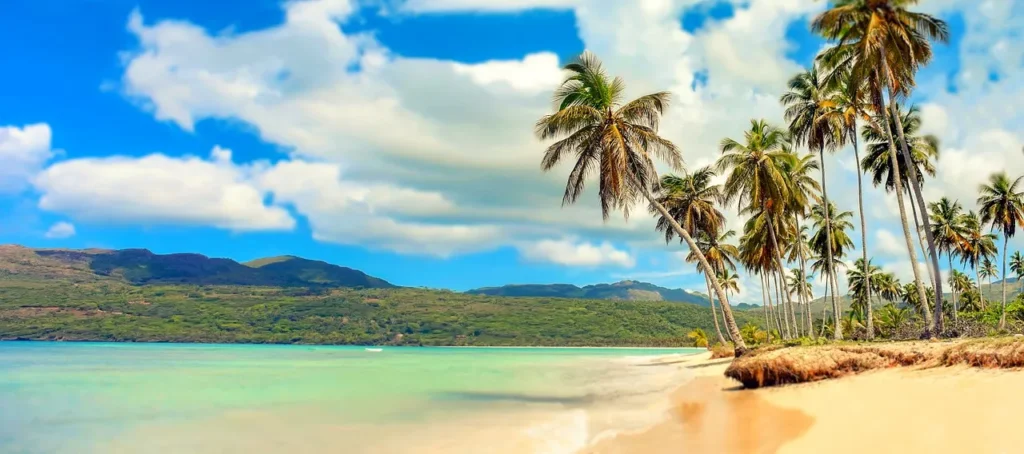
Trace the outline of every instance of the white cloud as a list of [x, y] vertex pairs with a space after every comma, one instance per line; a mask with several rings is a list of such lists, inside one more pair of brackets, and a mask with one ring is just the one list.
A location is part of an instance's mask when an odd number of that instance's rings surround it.
[[135, 158], [115, 156], [104, 158], [87, 158], [62, 161], [42, 171], [33, 182], [42, 195], [38, 206], [44, 210], [62, 213], [82, 221], [151, 224], [208, 225], [235, 231], [260, 230], [290, 230], [296, 223], [284, 208], [265, 205], [264, 194], [248, 182], [250, 169], [236, 166], [230, 162], [230, 151], [214, 147], [211, 160], [194, 157], [174, 158], [159, 154]]
[[71, 237], [76, 234], [76, 230], [73, 224], [65, 221], [61, 221], [52, 225], [44, 235], [46, 238], [53, 239], [62, 239]]
[[51, 130], [48, 124], [41, 123], [24, 126], [20, 128], [16, 126], [0, 126], [0, 183], [0, 194], [7, 193], [16, 193], [22, 191], [30, 180], [54, 154], [51, 148]]
[[635, 259], [629, 252], [617, 249], [613, 244], [607, 242], [596, 244], [581, 242], [573, 238], [568, 238], [559, 240], [542, 240], [521, 245], [519, 249], [525, 259], [538, 262], [546, 262], [570, 266], [581, 266], [588, 267], [608, 265], [630, 268], [635, 266]]
[[471, 65], [467, 64], [453, 63], [456, 74], [467, 74], [476, 84], [487, 85], [502, 83], [524, 92], [533, 94], [539, 92], [552, 92], [563, 79], [563, 74], [559, 67], [558, 55], [548, 52], [527, 55], [520, 61], [490, 61]]
[[887, 229], [879, 228], [876, 231], [874, 244], [869, 244], [873, 251], [885, 256], [894, 257], [904, 257], [908, 254], [904, 239], [898, 237]]
[[407, 0], [402, 7], [404, 11], [420, 13], [461, 12], [509, 12], [540, 8], [553, 9], [567, 9], [579, 3], [578, 0], [456, 0]]

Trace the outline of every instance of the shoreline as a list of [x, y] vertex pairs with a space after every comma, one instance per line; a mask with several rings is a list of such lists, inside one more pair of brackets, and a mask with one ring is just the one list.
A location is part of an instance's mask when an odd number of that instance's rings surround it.
[[454, 348], [521, 349], [610, 349], [633, 350], [688, 350], [705, 351], [705, 347], [675, 347], [653, 346], [589, 346], [525, 345], [520, 346], [516, 345], [404, 345], [382, 344], [326, 344], [304, 343], [267, 343], [245, 342], [191, 342], [157, 341], [107, 340], [70, 340], [10, 338], [0, 338], [0, 343], [41, 343], [64, 344], [121, 344], [166, 345], [231, 346], [285, 346], [308, 347], [354, 347], [377, 348], [406, 348], [410, 349], [423, 348]]

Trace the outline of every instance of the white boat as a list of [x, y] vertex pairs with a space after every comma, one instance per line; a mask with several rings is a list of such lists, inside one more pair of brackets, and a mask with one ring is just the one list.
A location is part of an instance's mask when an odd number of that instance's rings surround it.
[[370, 352], [380, 352], [384, 349], [380, 348], [365, 348], [365, 351]]

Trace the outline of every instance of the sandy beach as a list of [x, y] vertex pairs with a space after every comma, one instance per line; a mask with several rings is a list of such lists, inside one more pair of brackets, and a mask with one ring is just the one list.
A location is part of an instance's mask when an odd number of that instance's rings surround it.
[[974, 452], [997, 453], [1019, 452], [1020, 440], [1016, 415], [1024, 405], [1024, 394], [1015, 391], [1024, 386], [1024, 372], [1017, 370], [990, 370], [965, 367], [893, 368], [827, 381], [755, 390], [742, 390], [737, 382], [722, 376], [730, 360], [709, 360], [709, 355], [704, 354], [686, 364], [698, 377], [673, 392], [671, 398], [673, 411], [668, 419], [644, 431], [619, 435], [595, 444], [582, 452], [596, 454], [715, 452], [720, 453], [811, 453], [826, 450], [837, 453], [888, 452]]

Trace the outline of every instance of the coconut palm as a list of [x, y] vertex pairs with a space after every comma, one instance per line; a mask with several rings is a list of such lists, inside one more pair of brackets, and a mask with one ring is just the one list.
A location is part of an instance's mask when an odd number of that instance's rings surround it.
[[898, 280], [893, 273], [881, 273], [875, 283], [875, 290], [880, 297], [885, 300], [893, 303], [899, 300], [904, 296], [902, 294], [903, 288]]
[[[781, 251], [780, 224], [785, 221], [786, 211], [790, 203], [791, 191], [783, 166], [783, 161], [790, 159], [786, 135], [783, 130], [770, 125], [763, 120], [751, 120], [751, 127], [745, 134], [743, 142], [728, 138], [722, 140], [721, 147], [722, 155], [716, 165], [721, 172], [732, 170], [722, 187], [726, 202], [736, 202], [742, 213], [753, 213], [765, 216], [768, 237], [775, 262], [774, 271], [781, 274], [784, 270]], [[783, 311], [792, 311], [792, 303], [787, 294]]]
[[687, 337], [693, 341], [695, 347], [703, 347], [708, 348], [710, 347], [709, 340], [705, 331], [700, 328], [696, 328], [687, 334]]
[[[913, 0], [836, 0], [831, 7], [812, 21], [812, 29], [820, 33], [827, 39], [837, 41], [836, 50], [829, 60], [837, 66], [849, 68], [851, 79], [868, 83], [871, 88], [871, 98], [877, 112], [884, 112], [883, 89], [888, 96], [890, 113], [896, 120], [901, 154], [910, 161], [910, 153], [896, 102], [899, 97], [908, 97], [915, 83], [914, 78], [918, 69], [929, 62], [932, 56], [930, 39], [946, 42], [949, 35], [946, 23], [933, 16], [908, 10], [907, 6], [917, 2]], [[937, 248], [931, 234], [930, 222], [922, 212], [922, 221], [928, 246], [928, 254], [935, 277], [939, 275]], [[911, 165], [908, 174], [918, 206], [923, 210], [925, 206], [918, 174]], [[936, 279], [935, 325], [927, 328], [942, 331], [941, 279]]]
[[[803, 275], [807, 275], [807, 260], [814, 256], [814, 252], [809, 247], [808, 225], [799, 225], [799, 218], [797, 218], [799, 227], [796, 230], [794, 239], [790, 241], [787, 253], [787, 260], [792, 262], [795, 261], [800, 263], [800, 270]], [[805, 317], [808, 328], [812, 326], [813, 317], [810, 310], [810, 298], [805, 299]], [[812, 331], [808, 334], [813, 337], [816, 334]]]
[[[959, 202], [951, 200], [944, 196], [937, 202], [933, 202], [928, 206], [931, 223], [932, 235], [935, 239], [940, 253], [946, 253], [952, 280], [953, 264], [953, 255], [958, 253], [967, 236], [967, 230], [964, 223], [965, 216]], [[951, 288], [954, 313], [957, 306], [957, 288]]]
[[[868, 152], [862, 163], [865, 171], [873, 174], [873, 182], [877, 186], [884, 181], [886, 191], [893, 191], [896, 195], [905, 243], [911, 263], [917, 263], [917, 251], [914, 246], [905, 207], [903, 191], [912, 192], [912, 186], [904, 183], [901, 176], [910, 167], [910, 163], [917, 165], [927, 163], [926, 154], [913, 160], [905, 159], [895, 150], [891, 130], [896, 127], [883, 112], [862, 131], [863, 137], [868, 144]], [[919, 298], [925, 298], [925, 294], [918, 267], [912, 266], [912, 271], [915, 285], [913, 288], [919, 291]], [[926, 329], [934, 329], [931, 314], [924, 314]], [[918, 226], [916, 209], [912, 199], [910, 204], [914, 214], [915, 226]], [[936, 280], [936, 272], [930, 269], [929, 274], [934, 284]], [[916, 228], [918, 235], [921, 228]]]
[[1019, 177], [1012, 182], [1004, 172], [991, 175], [988, 184], [984, 184], [979, 187], [980, 195], [977, 202], [980, 207], [981, 220], [983, 224], [989, 224], [993, 230], [1001, 231], [1003, 237], [1002, 294], [1002, 311], [999, 324], [999, 329], [1005, 329], [1006, 285], [1007, 257], [1007, 241], [1015, 235], [1017, 227], [1024, 225], [1024, 192], [1022, 192], [1021, 183], [1024, 177]]
[[[682, 176], [666, 175], [662, 177], [654, 198], [671, 214], [671, 218], [689, 232], [695, 232], [695, 239], [701, 252], [716, 271], [720, 269], [722, 263], [707, 255], [707, 251], [702, 248], [717, 240], [718, 232], [725, 224], [725, 216], [716, 206], [722, 198], [720, 186], [712, 183], [715, 173], [710, 168], [704, 167], [692, 173], [687, 173]], [[675, 232], [670, 224], [670, 218], [659, 214], [652, 204], [651, 211], [657, 218], [656, 230], [664, 232], [666, 243], [671, 242], [675, 236]], [[713, 275], [705, 274], [711, 309], [719, 343], [726, 344], [718, 323], [710, 281]], [[699, 260], [692, 249], [687, 260], [695, 264]]]
[[[569, 175], [562, 204], [574, 203], [582, 194], [589, 176], [595, 172], [598, 177], [598, 194], [604, 219], [614, 210], [621, 210], [626, 217], [632, 205], [640, 199], [646, 199], [669, 223], [691, 250], [698, 249], [690, 233], [675, 221], [671, 213], [655, 199], [651, 191], [659, 183], [653, 159], [656, 155], [674, 168], [682, 167], [681, 153], [673, 143], [659, 136], [657, 132], [661, 117], [671, 97], [668, 92], [654, 93], [623, 103], [624, 83], [622, 79], [609, 77], [595, 55], [586, 52], [565, 66], [568, 75], [554, 94], [555, 113], [543, 117], [536, 123], [536, 134], [542, 140], [559, 139], [547, 148], [541, 166], [544, 171], [552, 170], [567, 156], [574, 156], [575, 163]], [[747, 351], [731, 312], [725, 292], [715, 279], [711, 279], [712, 287], [722, 304], [728, 330], [733, 338], [737, 358]], [[697, 256], [705, 275], [714, 276], [714, 269], [699, 252]]]
[[1020, 282], [1022, 277], [1024, 277], [1024, 256], [1019, 251], [1015, 251], [1010, 259], [1009, 268], [1015, 275], [1018, 283]]
[[896, 331], [910, 320], [911, 314], [907, 308], [903, 307], [899, 307], [892, 303], [888, 303], [879, 310], [879, 323], [882, 330], [890, 335], [895, 334]]
[[739, 278], [737, 274], [733, 272], [728, 268], [723, 268], [718, 274], [718, 278], [723, 288], [727, 293], [731, 290], [734, 294], [739, 292], [738, 281]]
[[859, 257], [855, 262], [853, 268], [847, 271], [847, 276], [849, 289], [855, 299], [851, 309], [858, 311], [867, 316], [867, 308], [871, 303], [871, 289], [879, 287], [879, 280], [882, 275], [881, 268], [872, 264], [870, 259], [866, 261]]
[[[820, 257], [826, 258], [813, 263], [811, 270], [827, 278], [826, 284], [831, 285], [833, 294], [838, 294], [837, 267], [845, 266], [841, 261], [848, 249], [853, 247], [853, 243], [847, 232], [852, 229], [853, 225], [850, 221], [853, 212], [845, 211], [837, 214], [835, 206], [829, 203], [826, 210], [824, 205], [815, 205], [811, 211], [811, 219], [815, 230], [810, 239], [811, 249]], [[837, 318], [842, 314], [837, 305], [833, 313], [836, 318], [835, 326], [841, 325]], [[830, 256], [834, 258], [832, 260], [826, 259]]]
[[[949, 279], [949, 283], [952, 291], [964, 295], [968, 292], [973, 291], [973, 282], [967, 275], [957, 270], [951, 270]], [[957, 305], [957, 301], [954, 298], [953, 303], [953, 310], [954, 318], [958, 317], [957, 314], [961, 307]]]
[[[702, 253], [717, 272], [723, 269], [736, 269], [735, 261], [739, 258], [738, 247], [726, 242], [735, 235], [735, 231], [729, 230], [716, 238], [711, 236], [707, 231], [701, 230], [695, 239], [698, 246], [698, 250]], [[719, 328], [715, 305], [715, 300], [710, 288], [710, 280], [711, 276], [705, 275], [706, 284], [708, 288], [709, 300], [719, 341], [723, 345], [725, 341]], [[695, 252], [691, 250], [686, 257], [687, 262], [693, 263], [698, 261]]]
[[978, 289], [973, 288], [964, 292], [961, 299], [960, 310], [968, 312], [975, 312], [982, 309], [981, 303], [980, 294]]
[[[930, 297], [933, 291], [931, 288], [926, 288], [924, 300], [921, 299], [919, 292], [914, 283], [905, 284], [901, 293], [902, 297], [902, 301], [905, 306], [912, 308], [923, 316], [931, 313], [931, 301]], [[922, 301], [926, 302], [922, 305]]]
[[979, 288], [979, 296], [982, 309], [986, 307], [984, 295], [980, 288], [982, 275], [979, 268], [983, 262], [987, 262], [989, 257], [994, 257], [997, 253], [995, 242], [997, 238], [995, 234], [983, 232], [981, 219], [972, 211], [964, 215], [963, 222], [966, 234], [959, 253], [962, 263], [969, 265], [974, 269]]
[[[842, 134], [844, 126], [840, 117], [827, 114], [835, 110], [835, 92], [830, 87], [826, 78], [819, 70], [818, 65], [813, 65], [811, 69], [795, 76], [789, 82], [789, 90], [779, 100], [786, 106], [785, 117], [789, 124], [789, 130], [796, 145], [804, 145], [819, 153], [821, 190], [823, 203], [829, 204], [825, 177], [824, 154], [826, 150], [833, 151], [842, 145]], [[834, 338], [842, 339], [841, 325], [838, 321], [839, 313], [839, 305], [834, 288], [831, 300], [834, 316], [838, 322], [834, 324]], [[827, 251], [825, 268], [834, 269], [831, 251]], [[826, 211], [825, 224], [829, 224], [830, 220]]]
[[[790, 191], [790, 205], [788, 210], [792, 213], [795, 239], [789, 240], [787, 261], [799, 263], [799, 270], [806, 275], [806, 260], [811, 253], [805, 240], [805, 226], [801, 226], [801, 219], [807, 216], [810, 206], [821, 202], [820, 193], [820, 185], [811, 174], [820, 167], [816, 159], [812, 154], [800, 155], [791, 152], [788, 158], [781, 161], [783, 172], [786, 176]], [[805, 326], [811, 327], [810, 299], [801, 294], [797, 299], [804, 305]]]
[[[999, 270], [993, 262], [989, 258], [984, 258], [977, 270], [979, 277], [985, 279], [987, 285], [991, 286], [991, 280], [999, 275]], [[983, 309], [985, 308], [984, 298], [982, 299]]]

